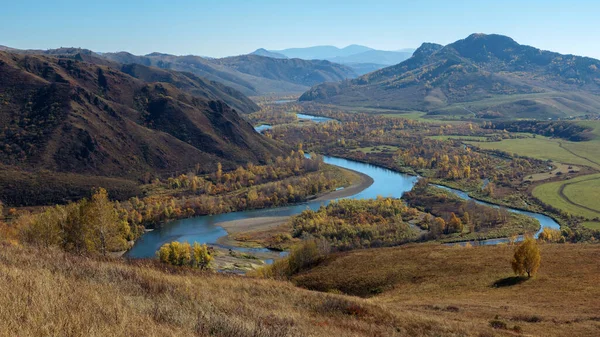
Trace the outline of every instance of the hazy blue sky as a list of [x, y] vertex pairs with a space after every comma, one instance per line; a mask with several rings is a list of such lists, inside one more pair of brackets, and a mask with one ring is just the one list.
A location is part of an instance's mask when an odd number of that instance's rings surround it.
[[563, 53], [570, 53], [600, 58], [599, 25], [600, 1], [584, 0], [563, 1], [549, 0], [460, 1], [444, 0], [337, 1], [323, 0], [286, 1], [252, 0], [181, 0], [163, 1], [149, 0], [139, 1], [7, 0], [0, 11], [0, 44], [18, 48], [33, 48], [82, 47], [98, 51], [128, 51], [139, 55], [157, 51], [174, 54], [190, 54], [216, 56], [244, 54], [259, 48], [278, 49], [326, 44], [341, 47], [351, 44], [361, 44], [380, 49], [392, 50], [418, 46], [425, 41], [446, 44], [465, 37], [475, 32], [504, 34], [513, 37], [517, 42]]

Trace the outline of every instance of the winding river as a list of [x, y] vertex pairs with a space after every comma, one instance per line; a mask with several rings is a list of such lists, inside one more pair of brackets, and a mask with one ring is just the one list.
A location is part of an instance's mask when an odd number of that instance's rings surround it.
[[[132, 249], [127, 252], [126, 256], [133, 258], [149, 258], [153, 257], [162, 244], [172, 241], [181, 241], [205, 243], [218, 246], [217, 239], [227, 235], [226, 231], [216, 224], [228, 221], [260, 217], [292, 216], [299, 213], [308, 208], [314, 210], [329, 202], [313, 201], [292, 206], [280, 207], [268, 209], [242, 211], [216, 215], [202, 216], [169, 222], [157, 229], [147, 233], [137, 240]], [[369, 176], [374, 180], [373, 184], [361, 192], [349, 197], [355, 199], [370, 199], [379, 196], [400, 198], [404, 192], [410, 191], [417, 181], [418, 177], [399, 173], [373, 165], [335, 157], [324, 156], [325, 163], [360, 172]], [[537, 219], [541, 225], [540, 231], [545, 227], [560, 229], [559, 224], [550, 217], [540, 214], [507, 208], [509, 211], [526, 215]], [[477, 241], [472, 243], [480, 245], [492, 245], [507, 242], [509, 239], [502, 238]], [[264, 252], [268, 249], [247, 248], [220, 246], [243, 252]], [[465, 192], [441, 186], [437, 186], [445, 189], [466, 200], [472, 199]], [[475, 200], [476, 202], [494, 207], [499, 206]]]

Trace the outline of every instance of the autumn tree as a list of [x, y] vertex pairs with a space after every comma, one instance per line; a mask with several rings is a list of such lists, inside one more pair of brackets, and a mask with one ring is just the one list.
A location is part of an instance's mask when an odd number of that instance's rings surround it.
[[[471, 227], [470, 228], [471, 223], [470, 214], [466, 211], [465, 211], [462, 218], [462, 221], [464, 225], [469, 226], [470, 229]], [[471, 231], [473, 231], [472, 229]]]
[[549, 242], [560, 242], [565, 240], [560, 230], [552, 229], [548, 227], [545, 227], [539, 235], [538, 239], [542, 241]]
[[24, 242], [46, 248], [59, 245], [61, 241], [62, 231], [61, 225], [65, 219], [66, 215], [62, 208], [58, 206], [45, 209], [42, 213], [36, 216], [25, 215], [18, 220], [24, 225], [18, 225], [21, 229], [21, 237]]
[[446, 223], [444, 219], [440, 217], [436, 217], [433, 221], [433, 223], [431, 226], [431, 232], [432, 232], [434, 236], [438, 236], [445, 232], [446, 228]]
[[192, 250], [192, 258], [191, 263], [192, 267], [196, 267], [202, 270], [209, 269], [211, 264], [214, 259], [209, 250], [206, 244], [201, 244], [194, 242]]
[[201, 245], [195, 241], [192, 247], [188, 242], [180, 242], [174, 241], [169, 243], [165, 243], [156, 254], [161, 262], [177, 266], [189, 266], [202, 269], [209, 269], [211, 263], [214, 259], [205, 243]]
[[222, 177], [223, 173], [222, 169], [222, 165], [219, 161], [217, 164], [216, 179], [216, 180], [219, 184], [222, 180]]
[[511, 262], [512, 268], [516, 275], [520, 275], [527, 274], [528, 277], [530, 277], [536, 273], [540, 265], [541, 258], [539, 248], [537, 244], [536, 240], [531, 237], [526, 237], [524, 241], [520, 245], [516, 247], [513, 258]]
[[124, 238], [128, 228], [127, 224], [120, 221], [114, 206], [109, 200], [107, 191], [100, 187], [94, 194], [83, 210], [83, 218], [87, 228], [86, 243], [89, 251], [95, 251], [99, 252], [103, 255], [110, 251], [124, 248], [125, 244]]
[[450, 218], [450, 220], [448, 224], [448, 232], [451, 233], [461, 233], [463, 229], [463, 225], [461, 219], [456, 216], [454, 212], [452, 212]]

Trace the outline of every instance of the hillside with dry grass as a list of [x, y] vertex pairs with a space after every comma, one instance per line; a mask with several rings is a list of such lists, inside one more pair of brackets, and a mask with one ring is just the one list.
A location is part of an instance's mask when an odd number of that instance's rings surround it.
[[95, 260], [66, 254], [55, 250], [43, 251], [27, 248], [3, 246], [0, 253], [0, 332], [2, 336], [182, 336], [322, 336], [413, 336], [466, 335], [468, 330], [457, 324], [449, 324], [428, 315], [392, 311], [385, 306], [363, 299], [331, 294], [325, 294], [296, 288], [290, 283], [200, 272], [187, 269], [172, 269], [150, 261]]
[[[593, 245], [542, 245], [542, 267], [535, 278], [511, 286], [511, 273], [508, 261], [512, 247], [455, 248], [438, 245], [414, 245], [403, 247], [362, 250], [336, 255], [320, 266], [296, 277], [294, 283], [313, 289], [316, 283], [333, 293], [318, 292], [295, 287], [293, 283], [205, 272], [161, 265], [156, 261], [105, 259], [95, 259], [71, 255], [55, 250], [41, 250], [4, 244], [0, 253], [0, 335], [38, 336], [42, 335], [81, 336], [321, 336], [513, 336], [522, 334], [536, 336], [597, 336], [600, 326], [597, 279], [599, 271], [600, 249]], [[364, 289], [380, 289], [368, 299], [341, 294], [341, 292], [364, 294]]]
[[600, 309], [598, 280], [600, 276], [600, 246], [592, 244], [541, 244], [541, 266], [537, 275], [531, 279], [515, 277], [510, 266], [514, 247], [504, 245], [467, 248], [429, 244], [413, 244], [401, 247], [362, 250], [332, 255], [323, 263], [317, 267], [294, 277], [293, 282], [301, 287], [323, 291], [342, 293], [369, 298], [373, 302], [384, 305], [393, 311], [435, 316], [448, 324], [458, 324], [476, 329], [485, 328], [495, 324], [499, 327], [484, 336], [513, 335], [515, 326], [526, 335], [543, 336], [597, 336], [600, 331]]

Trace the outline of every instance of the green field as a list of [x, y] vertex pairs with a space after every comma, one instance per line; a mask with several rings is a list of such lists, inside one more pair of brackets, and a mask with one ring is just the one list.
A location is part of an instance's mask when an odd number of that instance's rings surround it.
[[549, 183], [538, 186], [533, 190], [533, 195], [542, 201], [553, 206], [575, 215], [580, 215], [590, 219], [600, 216], [600, 203], [598, 203], [600, 180], [600, 174], [595, 174], [578, 177], [573, 179]]
[[498, 142], [468, 142], [469, 144], [477, 146], [483, 149], [496, 149], [524, 156], [545, 160], [550, 160], [562, 163], [587, 166], [600, 170], [600, 141], [596, 140], [585, 142], [574, 142], [549, 138], [541, 136], [537, 136], [533, 138], [508, 139]]
[[587, 222], [583, 222], [582, 225], [590, 229], [596, 230], [600, 230], [600, 222], [589, 221]]
[[428, 138], [438, 140], [442, 140], [457, 139], [478, 142], [486, 141], [489, 138], [486, 136], [471, 136], [451, 135], [438, 135], [436, 136], [430, 136], [426, 138]]
[[[545, 160], [551, 160], [557, 163], [570, 164], [581, 166], [587, 166], [600, 171], [600, 121], [581, 121], [576, 123], [594, 128], [592, 132], [595, 136], [594, 140], [583, 142], [575, 142], [538, 136], [534, 138], [509, 139], [498, 142], [466, 142], [484, 149], [496, 149], [524, 156]], [[574, 215], [580, 215], [592, 219], [600, 216], [600, 174], [592, 174], [572, 179], [549, 183], [538, 186], [533, 190], [533, 195], [544, 202]], [[591, 222], [586, 225], [591, 228], [599, 228], [600, 224], [595, 222]]]
[[397, 151], [399, 147], [393, 146], [379, 145], [381, 146], [375, 146], [359, 148], [358, 148], [353, 151], [360, 151], [364, 153], [373, 153], [390, 152]]

